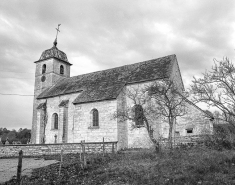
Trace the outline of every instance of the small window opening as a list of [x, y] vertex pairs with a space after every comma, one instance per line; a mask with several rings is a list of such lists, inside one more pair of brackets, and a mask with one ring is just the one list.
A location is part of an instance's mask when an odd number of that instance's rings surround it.
[[99, 126], [99, 114], [97, 109], [93, 109], [92, 112], [92, 126], [96, 126], [95, 127]]
[[52, 119], [53, 129], [58, 129], [58, 115], [59, 114], [55, 113], [52, 115]]
[[187, 129], [187, 131], [186, 129], [187, 133], [193, 133], [193, 129]]
[[42, 73], [43, 75], [46, 71], [46, 64], [43, 64], [42, 69]]
[[60, 67], [60, 74], [64, 74], [64, 68], [62, 64]]
[[141, 105], [136, 105], [132, 108], [134, 108], [134, 117], [135, 125], [138, 127], [140, 127], [144, 125], [144, 114], [143, 109]]

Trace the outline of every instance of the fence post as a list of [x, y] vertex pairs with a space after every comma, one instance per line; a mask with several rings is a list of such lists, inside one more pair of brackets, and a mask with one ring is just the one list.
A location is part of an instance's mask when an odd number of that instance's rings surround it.
[[114, 155], [114, 143], [112, 143], [112, 152]]
[[20, 185], [21, 181], [21, 177], [22, 165], [22, 160], [23, 152], [24, 151], [20, 150], [19, 155], [18, 165], [17, 170], [17, 184]]
[[80, 143], [81, 143], [80, 157], [81, 168], [83, 168], [83, 165], [82, 160], [83, 162], [82, 155], [83, 148], [82, 139]]
[[82, 154], [80, 155], [81, 165], [82, 168], [85, 169], [87, 168], [87, 163], [85, 153], [85, 144], [84, 146], [83, 141], [81, 141], [81, 144]]
[[59, 171], [59, 177], [61, 173], [61, 169], [63, 161], [63, 149], [61, 149], [61, 157]]
[[105, 148], [104, 137], [103, 138], [103, 157], [105, 153]]

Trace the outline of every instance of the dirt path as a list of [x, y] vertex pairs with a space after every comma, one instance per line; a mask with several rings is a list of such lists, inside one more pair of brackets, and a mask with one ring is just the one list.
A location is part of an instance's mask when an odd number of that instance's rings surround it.
[[[0, 183], [2, 183], [11, 179], [14, 175], [16, 176], [17, 171], [18, 159], [0, 159]], [[22, 163], [22, 175], [31, 175], [32, 169], [41, 167], [49, 165], [55, 163], [59, 162], [55, 160], [48, 160], [32, 158], [23, 158]]]

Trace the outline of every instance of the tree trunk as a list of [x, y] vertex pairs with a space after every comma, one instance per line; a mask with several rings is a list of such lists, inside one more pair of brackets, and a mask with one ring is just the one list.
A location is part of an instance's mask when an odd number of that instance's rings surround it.
[[169, 133], [168, 140], [169, 148], [172, 149], [173, 148], [172, 137], [173, 125], [174, 119], [170, 117], [169, 118]]
[[145, 116], [144, 114], [143, 117], [143, 118], [146, 124], [146, 127], [148, 128], [146, 128], [150, 139], [154, 145], [155, 147], [155, 152], [158, 153], [160, 152], [160, 145], [158, 141], [153, 137], [153, 130], [152, 130], [146, 117]]

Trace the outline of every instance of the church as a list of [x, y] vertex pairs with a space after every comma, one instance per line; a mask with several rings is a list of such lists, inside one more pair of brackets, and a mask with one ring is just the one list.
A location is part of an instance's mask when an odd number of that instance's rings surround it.
[[[125, 148], [131, 148], [150, 147], [151, 143], [146, 128], [143, 126], [132, 127], [136, 123], [129, 120], [122, 121], [112, 116], [119, 110], [124, 110], [126, 107], [134, 105], [124, 92], [129, 88], [155, 81], [163, 79], [170, 79], [176, 84], [180, 91], [184, 91], [184, 86], [179, 67], [176, 55], [171, 55], [155, 59], [135, 63], [118, 67], [76, 76], [70, 77], [70, 68], [72, 65], [69, 61], [65, 53], [57, 48], [57, 39], [53, 42], [53, 47], [47, 50], [43, 51], [39, 60], [35, 61], [36, 66], [35, 77], [32, 129], [31, 143], [39, 144], [44, 143], [77, 143], [84, 139], [87, 142], [100, 142], [104, 139], [106, 141], [118, 141], [118, 149]], [[201, 109], [188, 100], [188, 114], [177, 119], [174, 127], [173, 136], [203, 135], [205, 131], [211, 133], [213, 129], [212, 119], [211, 115]], [[153, 120], [152, 128], [155, 136], [164, 138], [168, 138], [168, 124], [162, 120]]]

